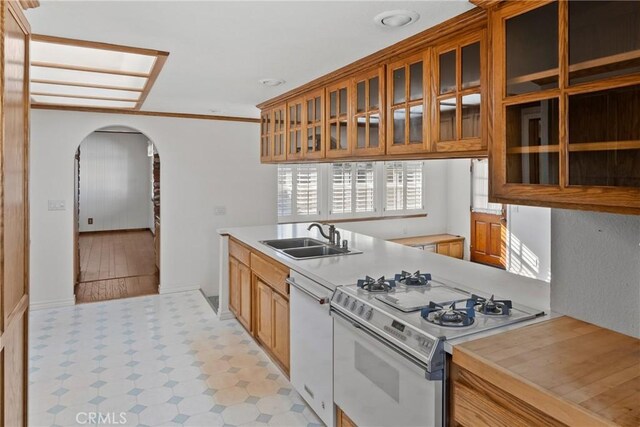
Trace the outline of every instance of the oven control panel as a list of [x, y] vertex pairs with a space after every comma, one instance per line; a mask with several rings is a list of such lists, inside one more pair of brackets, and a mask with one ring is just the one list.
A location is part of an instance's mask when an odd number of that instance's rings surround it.
[[418, 352], [424, 357], [430, 357], [437, 341], [415, 328], [384, 312], [364, 301], [337, 288], [332, 298], [332, 306], [342, 312], [377, 330], [387, 336], [387, 338], [400, 343], [403, 347], [407, 347]]

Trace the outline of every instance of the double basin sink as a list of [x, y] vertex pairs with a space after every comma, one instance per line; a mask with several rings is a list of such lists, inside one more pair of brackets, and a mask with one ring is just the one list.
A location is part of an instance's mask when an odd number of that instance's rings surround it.
[[312, 238], [284, 238], [286, 239], [265, 240], [260, 242], [294, 259], [300, 260], [305, 259], [320, 258], [344, 255], [363, 253], [357, 250], [338, 247]]

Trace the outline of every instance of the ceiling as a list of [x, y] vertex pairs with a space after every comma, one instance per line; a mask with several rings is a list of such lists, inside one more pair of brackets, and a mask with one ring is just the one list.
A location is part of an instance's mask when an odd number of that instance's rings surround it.
[[[119, 1], [76, 1], [44, 0], [39, 8], [25, 11], [34, 33], [168, 51], [169, 57], [141, 110], [237, 116], [259, 117], [256, 104], [278, 95], [473, 8], [467, 0], [421, 1]], [[406, 9], [418, 12], [421, 18], [415, 23], [404, 28], [390, 29], [376, 26], [372, 20], [380, 11]], [[284, 79], [286, 83], [277, 87], [264, 87], [257, 82], [264, 78]]]

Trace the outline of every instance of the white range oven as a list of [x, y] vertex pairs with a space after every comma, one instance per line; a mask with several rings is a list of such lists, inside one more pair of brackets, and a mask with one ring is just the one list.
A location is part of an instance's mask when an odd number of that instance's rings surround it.
[[366, 277], [355, 284], [338, 287], [331, 298], [330, 311], [334, 321], [333, 359], [334, 369], [334, 401], [356, 425], [364, 427], [439, 427], [446, 424], [445, 341], [532, 318], [542, 313], [516, 306], [511, 301], [476, 295], [454, 284], [432, 279], [430, 274], [403, 272], [391, 279]]
[[425, 364], [385, 340], [375, 333], [337, 312], [333, 312], [334, 318], [334, 401], [359, 427], [390, 426], [405, 427], [422, 426], [433, 427], [442, 425], [443, 399], [443, 379], [428, 379], [429, 373]]

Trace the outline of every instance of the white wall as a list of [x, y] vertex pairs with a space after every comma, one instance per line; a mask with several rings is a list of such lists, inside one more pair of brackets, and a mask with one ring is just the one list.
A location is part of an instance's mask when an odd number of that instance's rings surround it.
[[[201, 288], [209, 295], [217, 293], [219, 245], [215, 230], [220, 227], [276, 223], [276, 166], [260, 165], [258, 148], [259, 128], [257, 124], [144, 116], [34, 110], [31, 116], [30, 214], [31, 234], [31, 301], [34, 308], [73, 302], [73, 213], [71, 208], [73, 199], [74, 154], [79, 143], [93, 131], [111, 125], [129, 126], [145, 134], [156, 146], [162, 162], [161, 171], [161, 263], [160, 292], [168, 292]], [[64, 211], [47, 211], [47, 200], [66, 200], [68, 208]], [[225, 207], [226, 215], [214, 216], [215, 207]]]
[[[147, 153], [148, 139], [142, 134], [93, 132], [80, 145], [80, 232], [149, 228], [149, 220], [151, 205], [150, 161]], [[93, 218], [93, 223], [89, 225], [88, 218]]]
[[447, 220], [446, 232], [450, 234], [459, 235], [465, 237], [464, 246], [464, 259], [469, 259], [470, 255], [470, 232], [471, 220], [470, 215], [471, 193], [471, 176], [470, 169], [471, 163], [470, 159], [450, 159], [448, 163], [446, 183], [447, 185]]
[[355, 232], [364, 234], [383, 239], [389, 239], [434, 234], [444, 233], [447, 226], [447, 175], [447, 160], [426, 160], [425, 175], [426, 186], [425, 191], [425, 207], [427, 211], [427, 217], [396, 219], [385, 219], [369, 221], [339, 223], [339, 227]]
[[551, 214], [551, 247], [552, 263], [551, 308], [555, 311], [626, 334], [640, 338], [640, 216], [629, 216], [600, 213], [552, 209]]
[[507, 270], [520, 275], [534, 278], [548, 282], [551, 280], [551, 209], [539, 207], [507, 205]]

